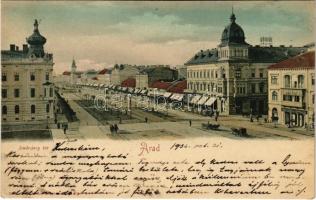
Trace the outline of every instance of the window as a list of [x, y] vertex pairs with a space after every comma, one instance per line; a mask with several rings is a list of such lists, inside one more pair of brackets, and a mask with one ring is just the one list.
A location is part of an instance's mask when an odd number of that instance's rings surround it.
[[216, 70], [215, 73], [215, 78], [218, 78], [218, 74]]
[[294, 96], [294, 101], [296, 102], [300, 102], [300, 97], [298, 96]]
[[284, 78], [284, 87], [289, 88], [291, 87], [291, 77], [289, 75], [285, 75]]
[[44, 88], [44, 97], [47, 97], [47, 88]]
[[263, 93], [264, 91], [264, 83], [260, 83], [259, 85], [259, 89], [260, 93]]
[[259, 77], [262, 78], [263, 78], [263, 69], [260, 69], [259, 73]]
[[251, 84], [251, 91], [252, 93], [256, 93], [256, 84]]
[[272, 94], [272, 99], [273, 101], [277, 101], [278, 99], [278, 95], [276, 91], [273, 91]]
[[46, 104], [46, 112], [49, 113], [50, 109], [50, 104]]
[[35, 80], [35, 76], [34, 72], [31, 72], [30, 76], [30, 80], [33, 81]]
[[35, 88], [31, 88], [30, 92], [30, 96], [33, 97], [35, 97]]
[[235, 72], [235, 78], [241, 78], [241, 70], [240, 69], [236, 69]]
[[14, 79], [15, 81], [19, 81], [19, 74], [17, 73], [14, 74]]
[[2, 89], [2, 98], [7, 98], [7, 89]]
[[283, 100], [286, 101], [292, 101], [292, 96], [290, 95], [283, 95]]
[[15, 105], [15, 109], [13, 110], [15, 110], [15, 114], [19, 114], [19, 105]]
[[315, 95], [313, 93], [312, 98], [312, 102], [314, 105], [315, 99]]
[[6, 73], [2, 73], [2, 81], [7, 81], [7, 77]]
[[315, 80], [313, 76], [312, 78], [312, 85], [316, 84], [315, 83]]
[[298, 78], [298, 88], [303, 88], [304, 86], [304, 76], [303, 75], [299, 75]]
[[251, 77], [254, 78], [255, 78], [255, 69], [252, 69], [251, 72]]
[[19, 89], [14, 89], [14, 97], [17, 98], [20, 96]]
[[45, 79], [47, 81], [49, 81], [49, 72], [46, 72]]
[[35, 112], [35, 105], [31, 105], [31, 114], [34, 114]]
[[271, 76], [271, 84], [275, 84], [273, 85], [277, 84], [278, 80], [277, 76]]
[[218, 93], [222, 93], [222, 87], [218, 87], [217, 90]]
[[2, 106], [2, 114], [5, 115], [7, 114], [7, 106], [3, 105], [5, 106]]

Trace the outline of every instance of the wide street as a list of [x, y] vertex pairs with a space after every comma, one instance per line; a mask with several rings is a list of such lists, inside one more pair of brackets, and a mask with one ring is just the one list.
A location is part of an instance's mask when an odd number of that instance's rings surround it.
[[[225, 137], [238, 140], [243, 139], [288, 139], [292, 140], [301, 139], [313, 139], [313, 131], [307, 131], [304, 129], [291, 129], [278, 125], [276, 129], [272, 123], [264, 123], [262, 118], [259, 122], [250, 122], [248, 118], [244, 118], [240, 116], [219, 116], [219, 120], [215, 122], [214, 118], [199, 115], [194, 113], [177, 110], [168, 109], [168, 115], [159, 115], [140, 109], [132, 108], [132, 120], [122, 113], [120, 122], [119, 117], [113, 116], [113, 113], [102, 111], [102, 115], [112, 119], [108, 120], [98, 120], [95, 116], [100, 116], [95, 114], [94, 105], [85, 106], [77, 104], [82, 100], [80, 96], [74, 93], [64, 93], [63, 95], [67, 100], [72, 109], [75, 111], [80, 122], [78, 131], [69, 131], [65, 135], [61, 129], [52, 129], [53, 139], [70, 138], [83, 138], [87, 139], [104, 138], [119, 140], [146, 139], [174, 139], [200, 137]], [[241, 127], [246, 128], [250, 137], [239, 137], [232, 134], [231, 128], [239, 128]], [[206, 130], [202, 128], [201, 123], [220, 124], [219, 130]], [[110, 124], [118, 124], [119, 130], [117, 134], [110, 132]], [[192, 120], [192, 126], [189, 125], [189, 120]], [[145, 123], [144, 117], [149, 120]]]

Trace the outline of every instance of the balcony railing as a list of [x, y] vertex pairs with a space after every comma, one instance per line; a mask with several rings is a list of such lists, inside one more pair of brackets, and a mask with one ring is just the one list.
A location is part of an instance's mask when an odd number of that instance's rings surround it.
[[282, 95], [286, 95], [297, 96], [303, 96], [305, 95], [305, 91], [307, 90], [300, 88], [281, 88]]
[[304, 103], [306, 102], [299, 101], [301, 102], [289, 101], [282, 101], [282, 106], [291, 107], [302, 108], [304, 109], [306, 104]]

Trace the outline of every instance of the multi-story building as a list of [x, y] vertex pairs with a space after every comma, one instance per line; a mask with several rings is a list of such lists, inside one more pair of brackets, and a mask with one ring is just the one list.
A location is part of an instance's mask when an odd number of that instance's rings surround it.
[[1, 53], [2, 83], [2, 130], [10, 130], [46, 127], [53, 121], [54, 117], [54, 87], [52, 78], [53, 66], [53, 55], [49, 54], [44, 51], [44, 45], [46, 42], [46, 38], [41, 35], [38, 28], [38, 21], [35, 19], [33, 34], [26, 39], [29, 46], [25, 43], [22, 50], [13, 44], [10, 45], [10, 50], [2, 50]]
[[212, 106], [223, 114], [240, 114], [244, 113], [261, 114], [266, 114], [268, 109], [267, 80], [267, 67], [280, 61], [296, 55], [307, 49], [306, 47], [286, 47], [282, 46], [276, 47], [271, 46], [267, 47], [252, 46], [245, 41], [245, 35], [243, 29], [237, 24], [235, 16], [233, 12], [230, 18], [230, 24], [226, 26], [222, 34], [221, 41], [217, 48], [209, 50], [201, 50], [185, 63], [187, 70], [187, 88], [186, 93], [205, 95], [217, 97]]
[[272, 121], [278, 121], [278, 123], [293, 126], [301, 127], [307, 125], [309, 126], [314, 124], [314, 111], [315, 103], [314, 105], [315, 97], [314, 91], [315, 83], [315, 51], [310, 51], [308, 52], [272, 65], [268, 68], [269, 98], [269, 116]]

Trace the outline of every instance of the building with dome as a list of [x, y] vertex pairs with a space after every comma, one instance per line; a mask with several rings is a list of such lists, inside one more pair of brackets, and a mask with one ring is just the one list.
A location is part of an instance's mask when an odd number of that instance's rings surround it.
[[2, 131], [8, 131], [32, 129], [45, 129], [49, 128], [49, 125], [54, 122], [54, 87], [52, 77], [53, 79], [53, 55], [45, 52], [44, 49], [44, 45], [47, 41], [45, 37], [41, 35], [38, 28], [39, 24], [37, 20], [35, 20], [33, 34], [25, 39], [28, 44], [24, 44], [22, 49], [12, 43], [10, 46], [10, 50], [1, 50], [2, 86], [2, 97], [1, 101], [2, 105]]
[[273, 64], [306, 51], [306, 47], [291, 47], [280, 46], [276, 47], [272, 46], [264, 47], [258, 45], [254, 46], [247, 43], [245, 34], [241, 26], [236, 23], [236, 17], [233, 12], [230, 17], [230, 23], [224, 29], [222, 33], [220, 43], [216, 48], [199, 51], [185, 63], [187, 70], [187, 89], [184, 91], [192, 96], [198, 96], [193, 99], [201, 98], [205, 96], [214, 100], [207, 105], [225, 115], [234, 114], [267, 114], [268, 109], [267, 80], [267, 67]]

